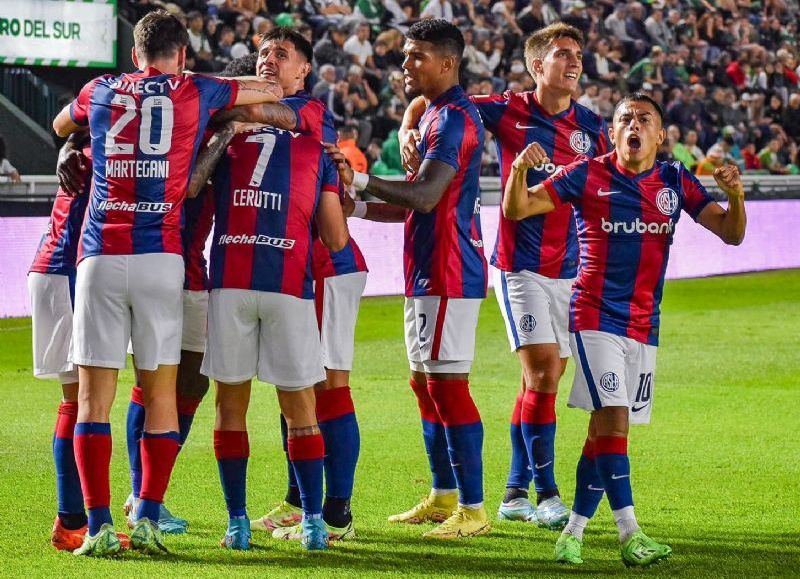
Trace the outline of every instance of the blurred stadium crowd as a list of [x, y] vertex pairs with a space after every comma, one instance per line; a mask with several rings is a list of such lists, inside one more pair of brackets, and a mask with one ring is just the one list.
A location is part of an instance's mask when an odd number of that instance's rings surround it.
[[[133, 24], [151, 9], [165, 8], [185, 21], [191, 40], [189, 67], [196, 71], [219, 72], [232, 59], [254, 51], [260, 36], [276, 26], [295, 26], [313, 42], [315, 62], [307, 89], [327, 103], [335, 118], [342, 143], [354, 165], [377, 174], [403, 174], [396, 133], [409, 98], [404, 94], [401, 68], [404, 30], [418, 18], [444, 17], [462, 28], [466, 43], [461, 80], [470, 95], [533, 89], [522, 55], [525, 36], [559, 19], [582, 29], [586, 39], [582, 88], [576, 100], [609, 119], [616, 101], [626, 92], [638, 88], [650, 94], [665, 109], [668, 137], [658, 158], [679, 160], [701, 175], [712, 174], [715, 167], [730, 161], [749, 173], [798, 174], [800, 131], [800, 69], [797, 51], [799, 0], [655, 0], [651, 2], [600, 0], [332, 0], [124, 0], [119, 9]], [[483, 174], [498, 175], [497, 153], [487, 130]]]

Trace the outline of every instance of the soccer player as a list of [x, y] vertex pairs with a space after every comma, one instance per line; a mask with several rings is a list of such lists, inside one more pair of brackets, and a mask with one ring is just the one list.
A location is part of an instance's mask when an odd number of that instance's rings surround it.
[[430, 521], [443, 523], [425, 534], [425, 538], [452, 539], [485, 534], [491, 530], [483, 503], [482, 422], [469, 390], [469, 374], [474, 353], [475, 334], [480, 306], [486, 294], [487, 274], [480, 225], [479, 169], [484, 132], [479, 115], [458, 83], [458, 70], [465, 43], [459, 30], [448, 21], [427, 19], [414, 24], [407, 33], [403, 65], [407, 90], [421, 93], [428, 105], [420, 124], [423, 128], [420, 146], [422, 162], [418, 172], [407, 182], [384, 181], [373, 176], [352, 172], [341, 152], [333, 145], [325, 145], [337, 163], [344, 181], [389, 203], [357, 203], [353, 215], [379, 221], [405, 221], [405, 271], [406, 291], [405, 314], [406, 344], [412, 373], [411, 384], [422, 415], [423, 435], [433, 477], [431, 494], [411, 510], [389, 518], [390, 522], [415, 524]]
[[[351, 237], [343, 250], [332, 252], [316, 237], [312, 252], [312, 269], [326, 380], [315, 385], [317, 414], [326, 449], [324, 469], [326, 484], [323, 518], [332, 540], [354, 537], [350, 506], [360, 442], [358, 426], [349, 386], [349, 373], [352, 368], [354, 333], [360, 299], [366, 282], [366, 265], [359, 248]], [[320, 101], [311, 97], [303, 88], [312, 55], [311, 46], [303, 36], [288, 28], [277, 28], [262, 39], [257, 55], [249, 55], [228, 65], [239, 74], [254, 74], [279, 83], [285, 95], [281, 102], [237, 109], [219, 114], [219, 119], [258, 122], [308, 135], [319, 140], [334, 140], [336, 134], [331, 115]], [[275, 532], [276, 538], [301, 539], [303, 530], [298, 527], [302, 517], [300, 494], [295, 474], [287, 453], [288, 490], [283, 502], [251, 524], [253, 530]], [[217, 157], [204, 152], [200, 156], [194, 184], [199, 187], [216, 163]], [[287, 451], [287, 432], [285, 418], [281, 417], [284, 451]], [[221, 142], [215, 145], [215, 151], [222, 154]]]
[[141, 444], [143, 475], [137, 522], [131, 534], [131, 547], [151, 554], [165, 549], [156, 523], [179, 445], [175, 382], [180, 353], [182, 316], [181, 293], [184, 277], [180, 232], [182, 203], [202, 131], [214, 111], [235, 105], [274, 101], [282, 96], [279, 87], [260, 79], [222, 80], [183, 73], [188, 35], [178, 19], [162, 10], [147, 14], [134, 28], [133, 62], [141, 70], [115, 77], [108, 74], [88, 82], [73, 103], [61, 111], [52, 123], [56, 133], [63, 137], [88, 126], [92, 137], [93, 184], [79, 249], [73, 339], [73, 362], [79, 366], [79, 407], [74, 439], [75, 454], [88, 513], [89, 530], [77, 555], [112, 555], [120, 549], [110, 513], [109, 468], [111, 449], [109, 415], [115, 394], [118, 370], [125, 367], [127, 343], [130, 339], [136, 356], [146, 415]]
[[71, 138], [59, 154], [60, 161], [68, 159], [83, 169], [73, 185], [82, 194], [70, 195], [65, 187], [59, 187], [46, 230], [29, 271], [28, 282], [32, 313], [34, 375], [39, 379], [57, 378], [62, 384], [62, 400], [59, 406], [53, 442], [53, 451], [56, 474], [58, 512], [51, 535], [51, 543], [56, 549], [73, 551], [81, 546], [87, 530], [87, 520], [73, 448], [73, 436], [78, 408], [78, 372], [69, 359], [73, 315], [72, 300], [74, 289], [78, 240], [88, 198], [86, 193], [91, 182], [90, 165], [80, 152], [89, 157], [88, 138], [83, 142]]
[[629, 566], [645, 566], [670, 556], [672, 549], [649, 538], [641, 531], [634, 515], [628, 447], [629, 424], [648, 424], [652, 409], [662, 293], [670, 245], [681, 209], [727, 244], [740, 245], [745, 233], [744, 192], [736, 165], [717, 168], [713, 177], [729, 199], [727, 210], [715, 203], [695, 177], [681, 163], [656, 162], [656, 151], [665, 138], [662, 111], [656, 102], [641, 92], [624, 97], [616, 107], [611, 136], [616, 151], [594, 159], [581, 159], [537, 186], [528, 188], [526, 174], [539, 160], [540, 153], [531, 144], [516, 157], [505, 191], [503, 213], [512, 221], [552, 211], [567, 202], [573, 205], [577, 216], [581, 266], [570, 303], [570, 341], [577, 368], [568, 404], [591, 412], [587, 439], [577, 468], [576, 493], [569, 520], [554, 548], [557, 562], [580, 564], [583, 532], [605, 491], [618, 528], [623, 562]]
[[[499, 519], [533, 522], [542, 527], [562, 529], [570, 514], [560, 497], [554, 474], [556, 421], [555, 404], [559, 381], [569, 355], [568, 318], [570, 290], [577, 274], [578, 256], [575, 223], [571, 206], [566, 204], [550, 214], [512, 221], [500, 215], [498, 235], [492, 259], [495, 292], [505, 324], [511, 349], [517, 352], [522, 368], [522, 386], [513, 409], [510, 429], [512, 457], [505, 495], [498, 512]], [[538, 155], [533, 169], [527, 173], [527, 186], [534, 186], [572, 162], [579, 155], [596, 156], [607, 152], [607, 128], [602, 118], [572, 99], [582, 72], [583, 34], [575, 28], [559, 21], [532, 34], [525, 43], [525, 58], [529, 72], [536, 81], [535, 91], [471, 97], [487, 129], [495, 135], [501, 167], [501, 186], [507, 182], [515, 155], [528, 145], [533, 145]], [[417, 122], [424, 104], [416, 99], [405, 113], [403, 136], [404, 162], [416, 170], [419, 163], [416, 143], [418, 139]], [[536, 507], [527, 499], [531, 477], [536, 491]]]
[[316, 418], [314, 385], [325, 378], [315, 318], [311, 270], [312, 218], [328, 249], [340, 252], [347, 244], [348, 236], [339, 201], [339, 184], [336, 168], [324, 153], [318, 138], [268, 126], [243, 125], [244, 129], [233, 137], [214, 175], [215, 221], [211, 259], [208, 345], [201, 370], [217, 383], [217, 412], [214, 436], [214, 446], [229, 515], [228, 529], [221, 545], [227, 548], [245, 550], [250, 546], [250, 525], [246, 509], [246, 473], [249, 451], [246, 417], [253, 377], [276, 385], [282, 413], [286, 420], [288, 453], [298, 484], [303, 512], [302, 539], [307, 550], [326, 550], [329, 534], [322, 519], [324, 440]]

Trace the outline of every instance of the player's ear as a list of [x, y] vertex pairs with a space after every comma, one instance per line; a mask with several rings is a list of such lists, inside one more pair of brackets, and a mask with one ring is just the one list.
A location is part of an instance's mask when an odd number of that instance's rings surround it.
[[139, 70], [139, 61], [136, 49], [135, 50], [135, 47], [131, 49], [131, 58], [135, 68]]
[[666, 130], [662, 127], [659, 131], [657, 135], [657, 143], [659, 147], [664, 141], [666, 137]]
[[179, 74], [183, 72], [185, 67], [186, 59], [186, 47], [184, 46], [178, 49], [178, 72]]

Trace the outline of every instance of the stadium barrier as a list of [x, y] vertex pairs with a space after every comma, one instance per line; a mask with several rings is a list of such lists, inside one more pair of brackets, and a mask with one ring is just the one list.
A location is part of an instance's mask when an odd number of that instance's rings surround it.
[[[699, 277], [774, 269], [800, 268], [800, 226], [800, 199], [760, 200], [747, 202], [748, 231], [742, 247], [728, 247], [703, 228], [684, 215], [677, 228], [667, 272], [668, 279]], [[0, 217], [0, 245], [3, 249], [0, 259], [0, 317], [27, 316], [30, 312], [26, 281], [26, 274], [49, 219], [40, 217]], [[404, 290], [402, 258], [403, 252], [403, 225], [375, 223], [352, 218], [349, 224], [352, 235], [358, 241], [370, 269], [365, 296], [401, 295]], [[484, 239], [484, 251], [489, 259], [495, 242], [500, 210], [499, 206], [485, 205], [480, 209]]]

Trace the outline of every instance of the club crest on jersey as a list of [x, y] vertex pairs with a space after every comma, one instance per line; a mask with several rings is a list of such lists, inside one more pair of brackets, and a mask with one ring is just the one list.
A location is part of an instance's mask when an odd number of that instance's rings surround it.
[[667, 216], [671, 216], [678, 209], [679, 201], [677, 193], [673, 190], [669, 188], [663, 188], [656, 194], [656, 205], [661, 213]]
[[586, 154], [591, 147], [591, 139], [588, 134], [580, 130], [574, 130], [570, 136], [570, 146], [577, 154]]
[[620, 384], [619, 382], [619, 378], [616, 373], [612, 372], [606, 372], [601, 376], [600, 381], [600, 385], [603, 390], [609, 393], [612, 393], [618, 390]]
[[521, 331], [528, 333], [532, 332], [536, 326], [536, 321], [534, 317], [530, 314], [526, 313], [520, 318], [519, 325]]

